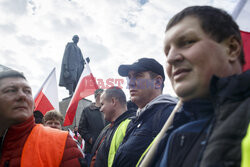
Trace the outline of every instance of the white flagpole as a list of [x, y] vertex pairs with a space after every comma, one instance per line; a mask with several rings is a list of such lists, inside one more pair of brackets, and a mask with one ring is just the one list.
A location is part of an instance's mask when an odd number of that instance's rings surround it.
[[239, 0], [239, 1], [233, 11], [231, 15], [235, 21], [237, 19], [241, 11], [245, 5], [247, 1], [248, 0]]

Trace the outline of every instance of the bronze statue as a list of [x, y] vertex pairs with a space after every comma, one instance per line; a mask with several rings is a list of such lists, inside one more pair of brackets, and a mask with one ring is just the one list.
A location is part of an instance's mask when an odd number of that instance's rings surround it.
[[[67, 43], [63, 57], [61, 68], [61, 73], [60, 77], [59, 86], [66, 87], [66, 88], [69, 92], [69, 94], [71, 97], [76, 88], [78, 81], [80, 78], [82, 71], [83, 71], [85, 62], [83, 58], [82, 53], [80, 49], [77, 45], [79, 39], [78, 35], [74, 35], [72, 39], [74, 41], [72, 42]], [[89, 62], [89, 58], [87, 58], [87, 62]]]

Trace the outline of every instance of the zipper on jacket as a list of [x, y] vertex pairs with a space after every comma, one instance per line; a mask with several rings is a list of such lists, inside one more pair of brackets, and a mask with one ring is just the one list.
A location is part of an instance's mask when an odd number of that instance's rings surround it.
[[184, 144], [185, 136], [183, 134], [181, 137], [180, 145], [181, 147], [185, 145]]

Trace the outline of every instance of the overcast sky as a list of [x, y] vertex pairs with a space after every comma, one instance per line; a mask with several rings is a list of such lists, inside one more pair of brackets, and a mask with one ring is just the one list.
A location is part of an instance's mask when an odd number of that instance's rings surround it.
[[[48, 75], [55, 66], [56, 68], [57, 81], [59, 82], [60, 68], [63, 55], [66, 44], [71, 41], [73, 35], [77, 34], [80, 38], [78, 45], [81, 49], [85, 58], [89, 56], [91, 60], [90, 67], [94, 76], [105, 81], [108, 78], [121, 79], [117, 71], [119, 64], [129, 64], [142, 57], [153, 57], [165, 67], [165, 59], [163, 51], [163, 47], [164, 29], [169, 19], [177, 12], [190, 5], [210, 5], [223, 8], [231, 13], [239, 0], [136, 0], [0, 0], [0, 34], [1, 38], [0, 49], [0, 64], [24, 72], [33, 90], [34, 96]], [[246, 31], [250, 31], [250, 26], [248, 25], [250, 4], [248, 0], [237, 20], [241, 28]], [[165, 82], [164, 93], [175, 95], [168, 80]], [[68, 91], [63, 87], [58, 87], [60, 100], [68, 96]], [[128, 96], [128, 90], [124, 89], [124, 90]]]

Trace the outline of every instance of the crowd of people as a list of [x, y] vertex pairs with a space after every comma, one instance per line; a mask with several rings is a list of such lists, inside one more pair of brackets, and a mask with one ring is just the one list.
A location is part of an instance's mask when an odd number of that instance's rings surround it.
[[[166, 26], [164, 42], [164, 51], [166, 58], [166, 65], [165, 69], [177, 97], [172, 97], [163, 93], [165, 77], [163, 66], [153, 58], [140, 58], [132, 64], [119, 65], [118, 72], [121, 77], [128, 77], [128, 85], [131, 101], [128, 101], [122, 89], [118, 87], [111, 87], [105, 90], [99, 89], [95, 90], [95, 102], [83, 110], [78, 127], [76, 125], [72, 133], [62, 130], [63, 117], [59, 111], [53, 110], [46, 113], [42, 118], [38, 111], [33, 112], [34, 106], [31, 89], [24, 75], [17, 71], [11, 70], [0, 72], [0, 163], [1, 167], [15, 167], [19, 166], [26, 167], [42, 166], [55, 167], [60, 166], [121, 167], [220, 167], [250, 167], [250, 71], [243, 71], [242, 68], [245, 63], [242, 40], [238, 26], [229, 14], [220, 9], [209, 6], [191, 6], [174, 15]], [[83, 150], [82, 142], [85, 146]]]

